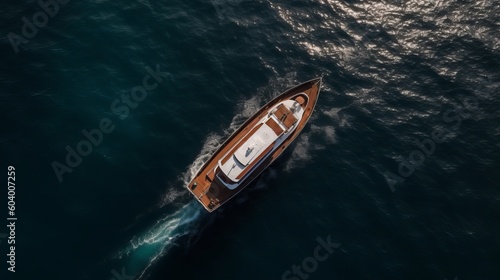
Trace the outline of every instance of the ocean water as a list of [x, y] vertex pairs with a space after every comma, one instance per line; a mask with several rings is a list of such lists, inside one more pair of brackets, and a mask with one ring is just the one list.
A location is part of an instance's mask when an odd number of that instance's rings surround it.
[[[106, 280], [159, 279], [314, 279], [500, 279], [500, 73], [500, 8], [497, 1], [432, 1], [428, 0], [342, 1], [325, 0], [99, 1], [45, 1], [48, 17], [37, 1], [6, 1], [0, 3], [0, 84], [0, 160], [5, 183], [1, 197], [1, 222], [7, 224], [7, 166], [16, 167], [15, 273], [8, 271], [8, 228], [0, 227], [0, 279], [98, 279]], [[260, 106], [292, 85], [323, 75], [323, 89], [313, 117], [293, 146], [252, 185], [215, 213], [207, 214], [184, 187], [210, 154]]]

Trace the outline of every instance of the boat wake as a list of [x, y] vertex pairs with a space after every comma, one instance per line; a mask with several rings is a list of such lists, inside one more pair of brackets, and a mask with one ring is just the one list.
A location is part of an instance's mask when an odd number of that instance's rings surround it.
[[[165, 213], [151, 225], [134, 236], [126, 247], [115, 255], [115, 259], [120, 259], [126, 263], [127, 271], [136, 275], [135, 279], [147, 279], [151, 273], [151, 268], [155, 263], [168, 253], [170, 249], [176, 246], [189, 246], [189, 244], [179, 244], [180, 237], [188, 236], [196, 238], [210, 224], [211, 218], [206, 225], [200, 225], [201, 217], [206, 214], [202, 207], [196, 200], [192, 199], [189, 203], [183, 204], [173, 212]], [[233, 118], [227, 129], [220, 133], [212, 133], [207, 136], [201, 150], [196, 159], [178, 179], [179, 183], [171, 185], [162, 195], [157, 210], [161, 210], [166, 206], [180, 201], [179, 198], [184, 197], [188, 192], [185, 188], [198, 171], [216, 150], [222, 145], [224, 140], [237, 130], [244, 122], [248, 118], [263, 105], [263, 101], [269, 99], [269, 92], [262, 88], [252, 97], [239, 103], [237, 107], [237, 113]], [[276, 177], [276, 171], [271, 167], [269, 172], [255, 184], [254, 189], [261, 189], [266, 187], [266, 181], [270, 178]], [[305, 153], [300, 152], [307, 148], [308, 136], [306, 135], [301, 138], [295, 152], [300, 158]], [[240, 196], [237, 202], [241, 203], [246, 200], [246, 196]], [[141, 215], [141, 219], [145, 218], [152, 215]], [[299, 160], [292, 157], [292, 163]], [[326, 132], [334, 135], [334, 131]], [[178, 188], [181, 183], [183, 188]]]
[[[114, 258], [126, 261], [127, 272], [136, 274], [135, 279], [147, 279], [150, 274], [150, 268], [160, 259], [168, 253], [169, 249], [175, 246], [179, 246], [178, 241], [180, 237], [191, 235], [195, 235], [199, 230], [203, 230], [206, 226], [199, 229], [199, 225], [200, 217], [205, 214], [203, 208], [196, 200], [192, 199], [189, 203], [185, 204], [174, 212], [165, 214], [146, 229], [132, 238], [126, 248], [118, 252]], [[208, 135], [200, 152], [193, 163], [178, 178], [183, 187], [180, 191], [177, 184], [173, 184], [162, 194], [161, 199], [157, 206], [160, 210], [165, 206], [170, 205], [181, 197], [188, 193], [185, 188], [197, 172], [210, 157], [222, 144], [224, 139], [237, 130], [247, 117], [259, 108], [259, 100], [255, 97], [240, 104], [240, 114], [236, 115], [227, 129], [221, 134], [212, 133]], [[151, 215], [140, 215], [142, 219]]]
[[146, 279], [149, 274], [149, 268], [153, 265], [173, 247], [178, 246], [177, 241], [180, 237], [185, 236], [191, 233], [196, 225], [196, 222], [199, 218], [202, 210], [196, 202], [192, 201], [173, 213], [165, 216], [160, 219], [147, 230], [143, 233], [133, 237], [128, 248], [119, 253], [119, 259], [127, 259], [127, 271], [135, 274], [137, 279]]
[[[183, 205], [172, 213], [165, 213], [151, 225], [141, 232], [132, 238], [126, 248], [120, 251], [115, 255], [115, 259], [120, 259], [125, 261], [128, 273], [136, 275], [135, 279], [147, 279], [150, 273], [150, 268], [165, 255], [175, 246], [179, 246], [178, 241], [180, 237], [196, 234], [200, 219], [204, 212], [203, 208], [194, 199], [188, 203]], [[203, 147], [196, 159], [179, 178], [180, 183], [184, 188], [188, 184], [199, 168], [209, 159], [211, 154], [221, 145], [222, 136], [212, 134], [207, 137]], [[188, 192], [185, 189], [179, 190], [177, 183], [168, 188], [162, 196], [157, 208], [161, 209], [165, 206], [171, 204]], [[141, 215], [142, 219], [149, 215]]]
[[211, 132], [205, 140], [204, 144], [201, 151], [196, 158], [196, 160], [188, 167], [187, 171], [182, 174], [179, 179], [184, 183], [184, 186], [187, 186], [192, 179], [203, 165], [220, 146], [222, 145], [223, 135], [219, 135]]
[[[301, 135], [295, 140], [296, 144], [293, 148], [292, 154], [285, 167], [285, 171], [290, 172], [294, 169], [307, 165], [307, 164], [314, 159], [312, 157], [315, 151], [320, 151], [326, 149], [326, 145], [335, 144], [337, 140], [336, 137], [336, 128], [349, 125], [348, 117], [339, 113], [343, 108], [333, 108], [327, 111], [319, 111], [311, 117], [312, 122], [317, 119], [319, 114], [324, 115], [325, 119], [329, 119], [328, 124], [317, 125], [313, 124], [310, 125], [309, 131], [303, 131]], [[314, 144], [311, 138], [316, 137], [322, 140], [321, 144]]]

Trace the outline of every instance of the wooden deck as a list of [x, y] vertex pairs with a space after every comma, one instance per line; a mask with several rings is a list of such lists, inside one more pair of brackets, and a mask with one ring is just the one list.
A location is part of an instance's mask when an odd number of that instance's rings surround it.
[[283, 122], [283, 125], [284, 123], [286, 129], [289, 129], [297, 120], [295, 116], [293, 114], [287, 107], [282, 104], [280, 105], [279, 105], [276, 111], [274, 114], [279, 121]]
[[[265, 105], [251, 117], [235, 132], [226, 141], [199, 170], [187, 187], [188, 189], [209, 212], [213, 211], [229, 200], [243, 189], [264, 171], [294, 140], [302, 130], [309, 119], [316, 104], [321, 85], [321, 79], [319, 78], [301, 84], [286, 91]], [[267, 114], [270, 108], [282, 101], [292, 99], [300, 103], [304, 109], [304, 113], [295, 131], [282, 143], [281, 147], [275, 150], [253, 171], [251, 175], [244, 180], [236, 189], [230, 190], [216, 177], [218, 161], [227, 154], [223, 161], [224, 163], [246, 140], [241, 138], [247, 138], [252, 135], [251, 130], [258, 129], [257, 122]], [[287, 128], [293, 125], [297, 120], [287, 107], [279, 108], [275, 113], [278, 120], [282, 120]], [[265, 123], [270, 127], [279, 135], [284, 131], [274, 120], [271, 120], [275, 123]], [[270, 150], [266, 150], [259, 158], [258, 160], [262, 159], [263, 155]], [[222, 173], [221, 177], [225, 177]]]
[[274, 132], [276, 135], [280, 136], [284, 131], [281, 127], [274, 119], [270, 118], [266, 123], [266, 125], [270, 127]]

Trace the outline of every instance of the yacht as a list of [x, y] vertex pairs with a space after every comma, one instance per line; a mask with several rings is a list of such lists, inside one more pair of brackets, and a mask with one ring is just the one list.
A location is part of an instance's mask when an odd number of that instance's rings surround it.
[[293, 87], [280, 94], [261, 108], [233, 133], [198, 171], [187, 187], [188, 189], [204, 207], [208, 212], [212, 212], [228, 201], [246, 187], [280, 156], [283, 152], [297, 137], [308, 121], [314, 109], [319, 95], [322, 79], [316, 78]]

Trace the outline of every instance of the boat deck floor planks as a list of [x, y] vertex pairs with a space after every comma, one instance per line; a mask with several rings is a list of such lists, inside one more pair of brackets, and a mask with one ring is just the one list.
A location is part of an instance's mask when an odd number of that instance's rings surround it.
[[274, 119], [270, 118], [266, 123], [266, 125], [270, 127], [274, 132], [276, 135], [280, 136], [284, 131], [280, 126]]
[[278, 120], [282, 122], [287, 130], [298, 120], [296, 118], [290, 110], [283, 105], [280, 105], [274, 114]]

